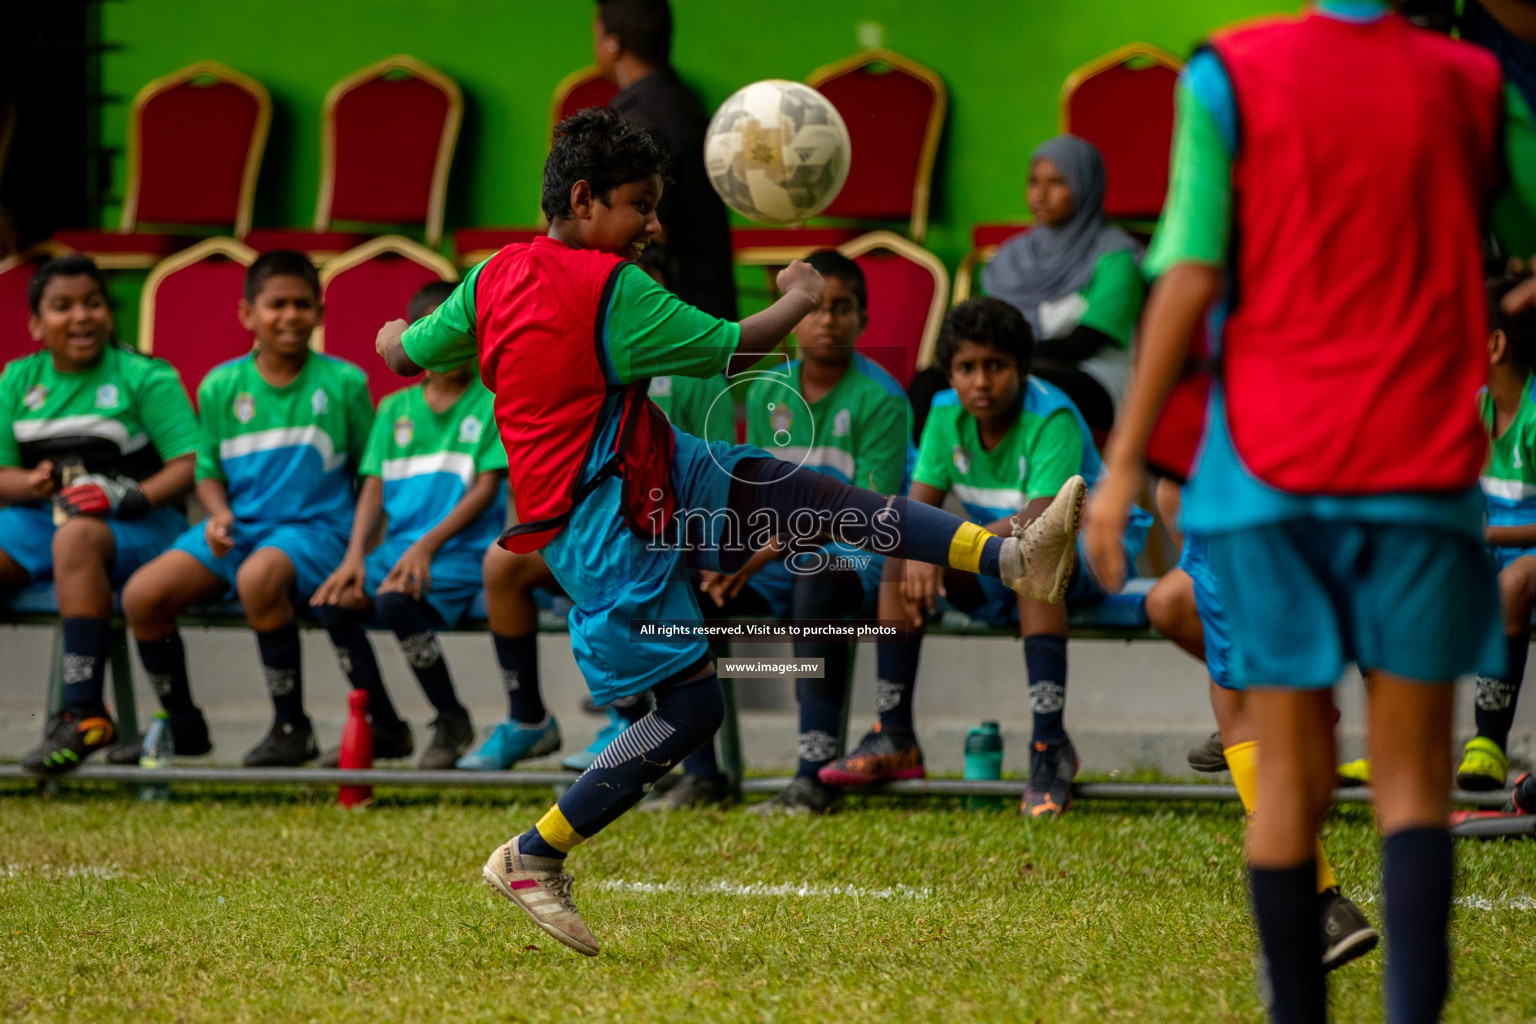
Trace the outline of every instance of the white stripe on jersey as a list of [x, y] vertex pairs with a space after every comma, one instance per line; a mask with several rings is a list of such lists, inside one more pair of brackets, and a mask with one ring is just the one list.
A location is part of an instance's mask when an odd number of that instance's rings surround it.
[[1027, 504], [1028, 500], [1022, 491], [1006, 488], [983, 488], [958, 483], [953, 485], [953, 493], [964, 504], [968, 506], [973, 505], [1006, 513], [1022, 511]]
[[317, 424], [301, 427], [276, 428], [238, 435], [220, 441], [220, 458], [225, 461], [247, 455], [293, 447], [308, 446], [313, 448], [320, 454], [324, 471], [329, 472], [339, 469], [346, 464], [346, 455], [336, 455], [333, 440]]
[[848, 451], [829, 446], [791, 446], [779, 447], [775, 446], [773, 453], [778, 459], [815, 469], [825, 467], [841, 472], [846, 479], [853, 481], [856, 469], [854, 456]]
[[439, 473], [447, 473], [458, 477], [467, 488], [472, 485], [476, 476], [474, 461], [470, 455], [460, 452], [445, 451], [435, 453], [383, 460], [381, 464], [381, 477], [386, 482]]
[[21, 419], [13, 422], [13, 433], [18, 442], [25, 443], [63, 437], [87, 436], [98, 437], [115, 443], [123, 454], [135, 452], [149, 444], [149, 437], [143, 432], [130, 436], [123, 423], [113, 418], [93, 414], [43, 419]]
[[1486, 476], [1481, 476], [1479, 482], [1481, 488], [1486, 495], [1510, 501], [1519, 501], [1536, 497], [1536, 484], [1507, 480], [1498, 479]]

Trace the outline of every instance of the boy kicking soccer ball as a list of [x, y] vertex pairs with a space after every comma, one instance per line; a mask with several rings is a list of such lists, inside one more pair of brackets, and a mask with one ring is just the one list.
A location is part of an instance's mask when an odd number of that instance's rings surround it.
[[1059, 600], [1073, 566], [1083, 481], [1068, 481], [1056, 505], [1017, 537], [999, 538], [940, 510], [858, 489], [772, 458], [758, 448], [705, 442], [674, 429], [646, 397], [649, 377], [671, 373], [708, 379], [727, 368], [744, 371], [779, 344], [796, 323], [822, 304], [825, 289], [819, 272], [798, 261], [779, 274], [780, 300], [738, 324], [709, 317], [668, 293], [631, 262], [661, 230], [654, 211], [662, 193], [666, 161], [654, 138], [607, 110], [593, 108], [560, 123], [545, 168], [542, 205], [551, 225], [548, 236], [505, 248], [470, 272], [451, 299], [414, 326], [393, 320], [378, 333], [379, 353], [396, 373], [456, 365], [478, 352], [483, 378], [492, 384], [519, 522], [501, 541], [515, 551], [542, 550], [552, 572], [574, 602], [569, 622], [573, 650], [595, 701], [602, 704], [651, 689], [657, 705], [611, 744], [534, 826], [494, 850], [483, 871], [488, 882], [554, 938], [587, 955], [597, 955], [599, 945], [574, 905], [565, 856], [633, 806], [659, 778], [713, 735], [724, 714], [721, 689], [704, 638], [681, 635], [651, 644], [631, 639], [645, 623], [702, 621], [684, 562], [733, 573], [758, 549], [737, 525], [756, 531], [765, 519], [794, 534], [829, 535], [865, 550], [880, 550], [984, 573], [1040, 598]]

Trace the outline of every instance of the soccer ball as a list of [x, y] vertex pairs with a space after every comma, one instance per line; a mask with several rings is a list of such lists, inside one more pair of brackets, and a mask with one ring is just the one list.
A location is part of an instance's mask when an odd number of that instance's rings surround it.
[[726, 204], [749, 219], [772, 224], [795, 224], [815, 215], [833, 201], [847, 178], [851, 149], [848, 131], [838, 111], [825, 97], [805, 84], [781, 80], [765, 80], [741, 88], [722, 104], [708, 126], [705, 143], [705, 167], [711, 183]]

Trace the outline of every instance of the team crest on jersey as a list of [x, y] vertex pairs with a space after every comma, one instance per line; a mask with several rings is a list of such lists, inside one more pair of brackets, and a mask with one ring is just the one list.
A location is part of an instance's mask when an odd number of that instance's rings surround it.
[[39, 411], [45, 403], [50, 389], [44, 384], [37, 384], [27, 391], [22, 403], [29, 411]]
[[962, 475], [968, 474], [972, 463], [971, 455], [967, 449], [957, 444], [953, 449], [952, 458], [957, 471]]
[[841, 409], [834, 415], [832, 433], [834, 437], [848, 437], [851, 433], [851, 412], [847, 409]]
[[414, 426], [413, 421], [406, 417], [401, 417], [394, 423], [394, 441], [398, 447], [407, 447], [411, 442], [414, 435]]
[[775, 404], [770, 406], [770, 421], [772, 429], [775, 433], [782, 431], [786, 432], [790, 430], [793, 418], [791, 410], [784, 404]]
[[669, 397], [672, 389], [672, 377], [663, 375], [652, 378], [648, 387], [648, 395], [653, 398]]
[[460, 422], [459, 433], [459, 439], [461, 443], [473, 444], [480, 440], [483, 429], [483, 423], [475, 416], [468, 416]]
[[255, 412], [255, 404], [253, 395], [246, 393], [240, 393], [235, 396], [233, 403], [233, 413], [238, 422], [243, 424], [251, 422]]
[[328, 396], [324, 390], [317, 388], [312, 394], [311, 399], [311, 403], [314, 414], [319, 415], [324, 414], [328, 409]]
[[119, 404], [120, 396], [119, 389], [116, 384], [109, 383], [101, 385], [96, 391], [95, 408], [113, 408]]

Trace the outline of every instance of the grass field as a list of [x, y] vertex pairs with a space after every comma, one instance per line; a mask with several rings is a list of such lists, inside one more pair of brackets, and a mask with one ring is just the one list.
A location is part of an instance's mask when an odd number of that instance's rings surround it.
[[[1242, 818], [1235, 804], [1084, 804], [1062, 822], [1030, 825], [1006, 809], [971, 811], [956, 802], [855, 801], [848, 812], [822, 819], [761, 820], [740, 812], [628, 816], [574, 855], [577, 901], [604, 950], [591, 961], [549, 940], [479, 880], [487, 852], [542, 811], [547, 801], [468, 792], [385, 791], [371, 811], [341, 812], [323, 791], [178, 790], [169, 803], [138, 804], [119, 787], [68, 782], [50, 799], [23, 783], [0, 787], [0, 1020], [13, 1021], [731, 1021], [1253, 1021], [1261, 1019], [1240, 857]], [[1447, 1020], [1485, 1023], [1536, 1020], [1536, 842], [1461, 842], [1454, 994]], [[1379, 921], [1378, 856], [1368, 811], [1338, 810], [1327, 838], [1345, 888]], [[1381, 951], [1334, 974], [1333, 1003], [1337, 1021], [1376, 1021]]]

